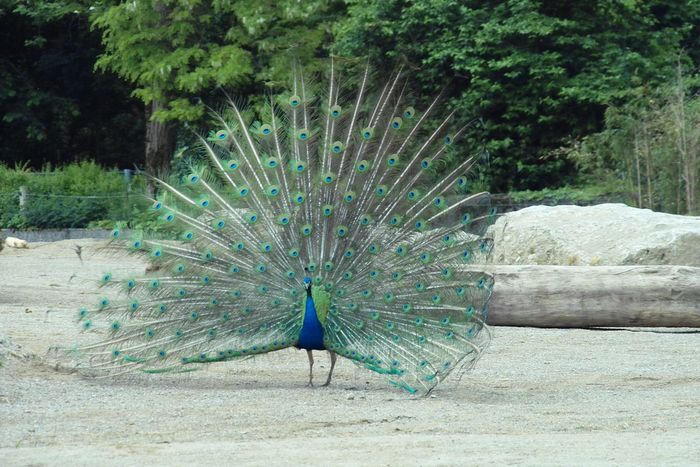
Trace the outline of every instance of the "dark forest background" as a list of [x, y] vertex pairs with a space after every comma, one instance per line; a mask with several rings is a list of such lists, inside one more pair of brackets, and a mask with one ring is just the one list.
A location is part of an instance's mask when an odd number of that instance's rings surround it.
[[[578, 201], [614, 199], [667, 212], [698, 214], [700, 193], [700, 100], [697, 95], [700, 54], [700, 2], [662, 0], [640, 1], [597, 0], [556, 2], [525, 0], [489, 1], [426, 0], [256, 1], [191, 0], [71, 1], [0, 1], [0, 192], [14, 202], [18, 183], [51, 186], [53, 182], [31, 182], [31, 173], [65, 172], [70, 167], [104, 171], [115, 187], [119, 169], [144, 168], [157, 174], [168, 170], [176, 151], [190, 143], [191, 129], [200, 127], [207, 120], [205, 105], [221, 97], [220, 89], [254, 101], [265, 90], [265, 83], [285, 77], [290, 52], [312, 70], [331, 54], [346, 57], [370, 56], [379, 68], [403, 61], [413, 72], [417, 95], [431, 96], [448, 84], [445, 104], [465, 118], [480, 118], [482, 122], [471, 134], [472, 142], [485, 144], [490, 156], [478, 182], [493, 192], [509, 193], [511, 201]], [[56, 194], [95, 193], [100, 186], [74, 186], [71, 181], [44, 189]], [[22, 224], [16, 211], [0, 217], [5, 227]]]

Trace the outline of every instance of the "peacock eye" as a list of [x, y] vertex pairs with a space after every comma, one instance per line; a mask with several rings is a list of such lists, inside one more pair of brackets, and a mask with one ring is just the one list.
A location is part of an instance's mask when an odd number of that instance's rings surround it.
[[338, 154], [342, 152], [344, 148], [344, 144], [342, 142], [338, 141], [337, 141], [332, 144], [331, 149], [333, 153]]
[[[476, 189], [468, 163], [449, 169], [450, 161], [459, 156], [451, 146], [461, 142], [461, 131], [447, 126], [453, 114], [444, 119], [422, 109], [420, 117], [410, 102], [402, 79], [393, 75], [388, 83], [374, 88], [366, 74], [359, 95], [352, 96], [343, 76], [332, 67], [329, 95], [318, 94], [316, 85], [295, 65], [292, 88], [252, 108], [238, 109], [234, 101], [216, 117], [221, 129], [211, 129], [196, 152], [181, 159], [183, 172], [158, 183], [160, 194], [145, 207], [152, 225], [163, 230], [152, 237], [118, 224], [110, 236], [129, 252], [140, 254], [154, 266], [140, 279], [102, 273], [100, 285], [117, 287], [127, 298], [110, 303], [106, 298], [79, 312], [79, 323], [86, 331], [103, 324], [112, 337], [107, 347], [98, 349], [105, 369], [131, 368], [153, 373], [256, 355], [293, 346], [305, 349], [305, 306], [313, 300], [321, 319], [325, 347], [367, 368], [388, 376], [397, 387], [412, 393], [426, 393], [478, 349], [475, 337], [484, 327], [495, 278], [482, 266], [494, 248], [493, 240], [466, 228], [495, 221], [496, 212], [476, 203], [470, 213], [451, 202]], [[96, 315], [108, 315], [107, 323], [97, 322]], [[431, 102], [428, 96], [421, 96], [416, 102]]]

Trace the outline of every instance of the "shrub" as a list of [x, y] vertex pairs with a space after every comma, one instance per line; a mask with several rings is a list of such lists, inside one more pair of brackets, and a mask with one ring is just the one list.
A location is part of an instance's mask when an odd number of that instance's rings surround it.
[[[107, 219], [116, 220], [128, 220], [130, 211], [126, 195], [127, 185], [120, 171], [105, 169], [93, 162], [84, 161], [53, 169], [46, 165], [41, 172], [34, 173], [19, 165], [12, 169], [0, 163], [0, 227], [13, 228], [53, 228], [86, 227], [90, 222]], [[19, 201], [20, 197], [19, 192], [22, 185], [28, 187], [28, 197], [24, 209], [20, 212]]]

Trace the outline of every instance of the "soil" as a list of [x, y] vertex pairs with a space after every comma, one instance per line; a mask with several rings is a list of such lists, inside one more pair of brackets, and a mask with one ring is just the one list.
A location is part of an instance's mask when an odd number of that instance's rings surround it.
[[[304, 351], [286, 350], [238, 362], [210, 364], [202, 370], [182, 375], [136, 375], [114, 379], [90, 379], [52, 367], [46, 353], [50, 347], [95, 340], [97, 336], [79, 332], [75, 319], [76, 309], [99, 298], [95, 280], [103, 271], [143, 273], [145, 265], [130, 258], [114, 258], [99, 252], [100, 241], [70, 240], [51, 243], [34, 243], [26, 250], [7, 248], [0, 254], [0, 465], [424, 465], [700, 465], [700, 334], [691, 329], [557, 330], [495, 327], [492, 345], [474, 369], [460, 379], [451, 377], [425, 398], [411, 397], [387, 385], [382, 378], [339, 358], [331, 387], [306, 387], [308, 366]], [[316, 381], [323, 382], [330, 363], [326, 354], [317, 353]], [[74, 250], [76, 243], [82, 246], [81, 260]]]

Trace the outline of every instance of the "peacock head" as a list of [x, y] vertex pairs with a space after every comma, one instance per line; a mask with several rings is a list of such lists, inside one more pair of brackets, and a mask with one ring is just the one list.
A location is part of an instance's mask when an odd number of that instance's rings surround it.
[[309, 277], [304, 277], [303, 281], [305, 285], [305, 287], [307, 291], [311, 289], [312, 285], [312, 279]]

